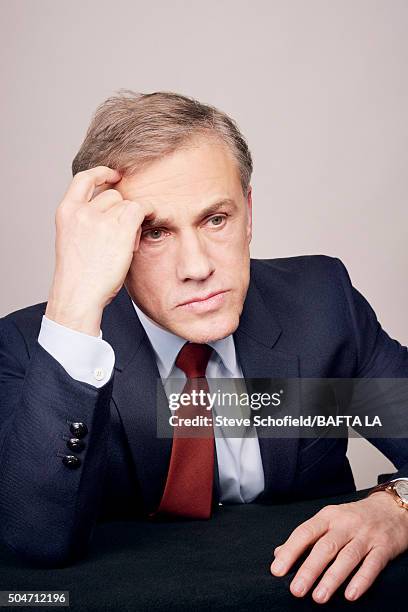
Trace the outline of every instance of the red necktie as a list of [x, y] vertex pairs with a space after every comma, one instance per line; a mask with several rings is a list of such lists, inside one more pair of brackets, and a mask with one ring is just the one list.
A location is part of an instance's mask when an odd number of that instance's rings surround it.
[[[206, 519], [210, 517], [211, 513], [214, 467], [214, 439], [212, 426], [194, 427], [194, 438], [181, 437], [182, 428], [175, 426], [173, 433], [173, 439], [171, 456], [166, 484], [160, 504], [156, 514], [161, 514], [200, 519]], [[208, 382], [205, 376], [205, 371], [213, 349], [206, 344], [186, 343], [180, 351], [175, 362], [177, 367], [185, 372], [187, 380], [182, 393], [189, 393], [193, 390], [209, 392]], [[184, 416], [191, 416], [191, 406], [180, 406], [176, 413], [179, 417]], [[211, 418], [211, 412], [201, 405], [194, 410], [194, 415], [202, 414]]]

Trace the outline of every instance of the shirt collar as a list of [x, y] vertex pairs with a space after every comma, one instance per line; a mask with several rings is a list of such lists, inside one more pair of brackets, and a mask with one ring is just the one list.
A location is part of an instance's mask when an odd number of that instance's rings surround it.
[[[151, 343], [157, 358], [159, 371], [162, 378], [167, 379], [174, 365], [177, 356], [180, 350], [187, 340], [167, 330], [159, 325], [144, 313], [132, 300], [133, 305], [140, 321]], [[236, 376], [236, 353], [232, 334], [224, 338], [208, 343], [217, 353], [221, 359], [224, 365], [229, 371], [232, 376]]]

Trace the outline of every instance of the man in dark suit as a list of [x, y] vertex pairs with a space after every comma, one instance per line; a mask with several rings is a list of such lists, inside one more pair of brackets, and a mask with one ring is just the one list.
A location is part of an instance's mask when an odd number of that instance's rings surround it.
[[[352, 286], [342, 261], [321, 255], [264, 260], [250, 260], [252, 159], [243, 137], [232, 120], [218, 110], [177, 94], [161, 93], [149, 95], [121, 95], [107, 101], [98, 110], [73, 165], [74, 178], [56, 213], [56, 266], [48, 301], [8, 315], [0, 323], [0, 527], [2, 540], [19, 555], [34, 562], [58, 566], [72, 561], [85, 553], [96, 520], [141, 517], [152, 520], [162, 517], [210, 518], [216, 503], [278, 502], [338, 494], [355, 490], [344, 438], [233, 438], [169, 439], [156, 437], [156, 387], [165, 399], [167, 379], [175, 375], [187, 386], [208, 378], [354, 378], [402, 378], [408, 376], [408, 351], [383, 331], [366, 299]], [[408, 511], [395, 501], [408, 477], [408, 451], [406, 440], [377, 438], [370, 440], [397, 466], [393, 491], [381, 490], [357, 502], [327, 507], [298, 527], [276, 552], [271, 572], [283, 576], [302, 552], [314, 546], [290, 585], [293, 595], [303, 596], [322, 573], [312, 597], [324, 603], [362, 559], [363, 564], [348, 586], [345, 597], [355, 599], [367, 589], [387, 562], [408, 548]]]

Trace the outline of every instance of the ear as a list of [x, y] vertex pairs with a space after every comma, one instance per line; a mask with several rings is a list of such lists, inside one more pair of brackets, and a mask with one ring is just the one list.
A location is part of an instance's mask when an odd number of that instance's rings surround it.
[[247, 202], [247, 206], [248, 220], [247, 231], [248, 245], [251, 241], [252, 237], [252, 188], [250, 185], [248, 189]]

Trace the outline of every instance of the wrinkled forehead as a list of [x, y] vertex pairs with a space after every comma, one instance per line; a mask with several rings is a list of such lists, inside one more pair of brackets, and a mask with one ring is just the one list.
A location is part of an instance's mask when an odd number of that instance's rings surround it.
[[168, 155], [153, 162], [130, 176], [125, 177], [115, 186], [124, 198], [134, 200], [144, 200], [155, 205], [164, 214], [168, 214], [169, 210], [180, 207], [188, 208], [197, 212], [200, 208], [209, 206], [222, 199], [238, 200], [243, 196], [237, 162], [226, 145], [218, 140], [201, 139], [183, 147]]

